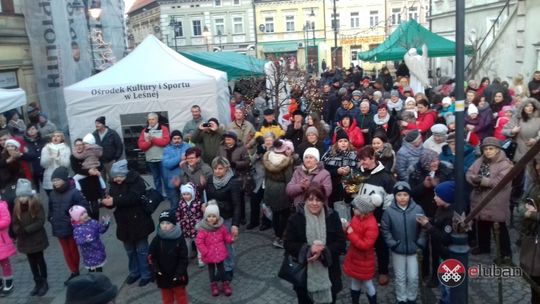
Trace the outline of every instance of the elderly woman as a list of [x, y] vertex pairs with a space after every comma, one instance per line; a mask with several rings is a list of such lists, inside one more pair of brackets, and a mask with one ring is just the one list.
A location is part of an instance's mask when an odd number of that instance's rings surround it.
[[[208, 181], [205, 188], [208, 201], [213, 199], [217, 201], [221, 217], [224, 219], [224, 224], [235, 240], [238, 236], [238, 228], [240, 224], [240, 205], [242, 192], [240, 181], [235, 177], [229, 161], [223, 157], [217, 156], [212, 161], [211, 166], [213, 170], [213, 174]], [[235, 253], [232, 246], [228, 243], [227, 248], [229, 254], [224, 263], [226, 276], [226, 281], [231, 281], [233, 276]]]
[[[482, 156], [476, 160], [466, 173], [467, 182], [473, 186], [473, 189], [470, 197], [471, 201], [471, 210], [475, 208], [484, 198], [502, 179], [511, 169], [513, 165], [502, 150], [499, 140], [493, 137], [486, 137], [481, 144]], [[488, 205], [484, 207], [476, 217], [476, 224], [478, 247], [472, 249], [471, 254], [490, 253], [490, 244], [491, 230], [494, 223], [498, 223], [500, 227], [500, 244], [501, 255], [502, 259], [496, 263], [504, 263], [511, 262], [511, 249], [510, 240], [506, 223], [510, 215], [510, 210], [509, 205], [510, 201], [511, 187], [506, 187], [504, 190], [500, 191], [496, 197], [492, 199]]]
[[154, 224], [150, 215], [145, 210], [140, 198], [145, 192], [146, 187], [143, 178], [136, 172], [128, 169], [127, 160], [120, 160], [112, 165], [109, 195], [102, 199], [102, 204], [109, 208], [115, 208], [114, 215], [117, 225], [116, 237], [122, 241], [128, 257], [129, 273], [126, 279], [126, 284], [132, 284], [139, 280], [139, 286], [144, 286], [153, 281], [152, 274], [150, 271], [147, 259], [149, 247], [148, 244], [148, 235], [154, 231]]
[[321, 155], [324, 154], [325, 150], [325, 146], [323, 142], [320, 138], [318, 130], [313, 126], [307, 128], [305, 132], [305, 136], [301, 144], [298, 146], [297, 151], [298, 155], [301, 157], [303, 156], [304, 152], [307, 148], [312, 147], [317, 149]]
[[69, 147], [65, 142], [65, 138], [63, 133], [59, 131], [55, 131], [52, 135], [50, 143], [46, 144], [41, 151], [41, 155], [40, 164], [44, 169], [42, 185], [48, 196], [50, 194], [53, 188], [51, 180], [51, 176], [55, 169], [61, 166], [70, 168], [70, 159], [71, 151]]
[[336, 296], [342, 288], [340, 258], [345, 251], [346, 241], [339, 215], [326, 205], [326, 194], [322, 192], [323, 187], [313, 184], [302, 194], [303, 207], [289, 219], [284, 244], [286, 252], [301, 263], [307, 263], [307, 278], [306, 287], [294, 287], [299, 304], [318, 303], [335, 303]]
[[[342, 179], [351, 173], [352, 169], [356, 167], [356, 160], [357, 156], [355, 147], [353, 147], [346, 133], [340, 128], [336, 133], [336, 141], [332, 146], [322, 157], [321, 161], [324, 163], [325, 169], [329, 171], [332, 179], [332, 192], [328, 200], [330, 207], [333, 207], [333, 203], [337, 201], [341, 201], [345, 199], [345, 192], [343, 188]], [[350, 200], [349, 196], [346, 200]]]
[[364, 100], [360, 103], [359, 107], [360, 109], [360, 113], [357, 118], [357, 127], [361, 130], [363, 134], [367, 136], [370, 127], [373, 122], [373, 115], [370, 110], [370, 104], [369, 100]]

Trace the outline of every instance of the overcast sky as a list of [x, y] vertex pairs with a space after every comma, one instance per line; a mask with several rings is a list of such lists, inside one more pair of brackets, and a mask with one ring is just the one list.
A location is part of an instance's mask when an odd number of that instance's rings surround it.
[[125, 8], [126, 12], [128, 11], [131, 6], [135, 1], [136, 0], [124, 0], [125, 4]]

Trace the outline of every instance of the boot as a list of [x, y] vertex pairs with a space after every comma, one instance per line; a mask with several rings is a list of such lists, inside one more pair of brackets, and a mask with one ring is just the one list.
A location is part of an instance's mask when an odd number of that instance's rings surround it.
[[368, 299], [368, 303], [371, 304], [377, 304], [377, 295], [375, 294], [371, 296], [370, 296], [366, 294]]
[[10, 294], [13, 290], [14, 286], [13, 283], [13, 279], [11, 278], [7, 279], [4, 279], [4, 285], [2, 290], [2, 294], [5, 295], [6, 295]]
[[42, 283], [41, 278], [35, 278], [34, 281], [35, 281], [35, 285], [33, 289], [31, 290], [30, 295], [31, 296], [35, 296], [37, 295]]
[[232, 295], [232, 289], [231, 289], [229, 281], [224, 281], [222, 286], [223, 288], [224, 295], [228, 297]]
[[45, 295], [48, 292], [49, 288], [48, 283], [46, 279], [43, 279], [43, 281], [39, 290], [37, 294], [37, 296], [41, 297]]
[[358, 304], [360, 303], [360, 299], [361, 291], [359, 290], [352, 290], [351, 288], [350, 292], [351, 296], [351, 303], [354, 304]]
[[215, 297], [219, 296], [220, 293], [217, 282], [211, 282], [210, 286], [211, 290], [211, 294], [214, 298]]

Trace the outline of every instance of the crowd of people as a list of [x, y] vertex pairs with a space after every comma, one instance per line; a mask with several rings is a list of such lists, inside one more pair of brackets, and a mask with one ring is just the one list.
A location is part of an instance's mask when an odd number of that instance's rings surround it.
[[[385, 67], [378, 78], [363, 77], [359, 70], [342, 71], [326, 70], [318, 81], [323, 102], [321, 111], [305, 112], [307, 100], [295, 95], [295, 107], [283, 119], [261, 94], [252, 103], [237, 92], [231, 102], [231, 123], [204, 116], [204, 112], [197, 104], [191, 107], [192, 119], [185, 122], [183, 129], [173, 129], [155, 113], [150, 113], [138, 139], [138, 146], [143, 152], [155, 189], [166, 197], [170, 204], [159, 216], [159, 223], [155, 226], [151, 214], [144, 205], [148, 182], [123, 159], [124, 146], [120, 136], [106, 124], [106, 116], [96, 118], [94, 131], [68, 145], [62, 132], [56, 130], [36, 105], [30, 108], [28, 125], [14, 112], [9, 113], [9, 120], [0, 120], [0, 265], [2, 269], [2, 295], [9, 295], [13, 288], [13, 276], [9, 258], [18, 252], [26, 254], [36, 284], [29, 295], [44, 296], [48, 288], [44, 251], [49, 245], [44, 223], [48, 220], [60, 244], [70, 273], [66, 285], [80, 276], [80, 261], [89, 272], [102, 272], [106, 261], [106, 251], [100, 237], [110, 226], [110, 217], [100, 217], [100, 208], [113, 209], [117, 236], [129, 258], [126, 283], [144, 286], [155, 281], [161, 290], [163, 303], [187, 303], [188, 267], [190, 257], [196, 259], [198, 266], [208, 268], [211, 296], [231, 296], [236, 260], [234, 244], [238, 239], [240, 228], [265, 230], [272, 228], [274, 237], [271, 245], [305, 267], [306, 280], [293, 286], [300, 303], [334, 303], [337, 295], [343, 288], [341, 270], [349, 277], [352, 303], [359, 303], [360, 293], [365, 292], [370, 304], [377, 301], [376, 285], [387, 285], [393, 276], [397, 303], [415, 303], [419, 284], [433, 288], [439, 286], [437, 271], [440, 261], [449, 257], [455, 186], [456, 128], [463, 128], [465, 135], [466, 202], [469, 211], [475, 208], [540, 138], [540, 71], [536, 71], [528, 86], [519, 75], [512, 85], [496, 79], [469, 80], [466, 86], [465, 125], [457, 126], [455, 119], [455, 92], [452, 80], [425, 92], [413, 92], [409, 86], [407, 72], [400, 68], [395, 79]], [[508, 225], [517, 209], [524, 229], [520, 264], [536, 283], [540, 283], [540, 271], [530, 250], [537, 247], [540, 194], [540, 159], [538, 155], [522, 173], [476, 216], [470, 239], [473, 254], [491, 254], [491, 233], [495, 223], [500, 231], [500, 254], [493, 263], [509, 266], [513, 260]], [[448, 290], [442, 286], [441, 303], [449, 303]], [[540, 303], [540, 296], [532, 288], [532, 303]], [[42, 188], [48, 201], [40, 201], [37, 194]], [[417, 252], [422, 251], [422, 264], [418, 267]], [[155, 230], [156, 234], [149, 244], [148, 238]]]

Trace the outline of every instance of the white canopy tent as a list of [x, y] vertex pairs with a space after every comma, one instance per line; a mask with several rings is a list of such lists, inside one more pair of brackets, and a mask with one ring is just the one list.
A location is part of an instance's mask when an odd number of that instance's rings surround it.
[[229, 93], [226, 73], [206, 67], [192, 61], [175, 52], [150, 34], [138, 47], [112, 67], [96, 75], [64, 88], [65, 101], [71, 139], [81, 137], [95, 129], [95, 119], [100, 116], [105, 116], [110, 127], [122, 134], [120, 127], [120, 115], [151, 112], [168, 112], [168, 118], [171, 129], [181, 129], [187, 121], [191, 119], [190, 107], [195, 104], [200, 105], [204, 118], [216, 117], [221, 123], [230, 121]]
[[0, 113], [26, 105], [26, 95], [25, 91], [20, 88], [16, 88], [14, 89], [0, 89]]

